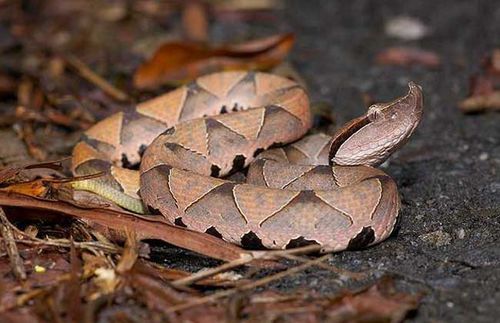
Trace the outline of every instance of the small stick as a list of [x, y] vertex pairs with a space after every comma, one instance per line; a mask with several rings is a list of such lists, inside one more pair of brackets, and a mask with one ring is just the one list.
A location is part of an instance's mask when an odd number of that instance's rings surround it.
[[65, 55], [64, 58], [68, 64], [72, 66], [83, 78], [100, 88], [104, 92], [110, 96], [118, 101], [129, 101], [130, 97], [124, 92], [120, 90], [114, 86], [102, 77], [91, 70], [86, 64], [76, 57], [72, 55]]
[[17, 279], [21, 280], [25, 280], [27, 277], [23, 261], [19, 254], [12, 230], [9, 224], [10, 224], [2, 208], [0, 206], [0, 223], [1, 221], [0, 229], [10, 261], [13, 272]]
[[216, 267], [206, 270], [197, 272], [187, 277], [182, 278], [176, 280], [172, 282], [172, 285], [176, 287], [186, 286], [196, 282], [203, 279], [231, 269], [248, 263], [254, 260], [254, 258], [247, 254], [242, 254], [241, 258], [228, 262]]
[[246, 264], [257, 259], [275, 259], [279, 257], [284, 257], [288, 255], [301, 254], [320, 250], [320, 246], [315, 245], [313, 246], [308, 246], [285, 250], [271, 251], [255, 251], [248, 254], [242, 254], [241, 258], [233, 260], [216, 267], [206, 270], [197, 272], [187, 277], [176, 280], [171, 283], [176, 287], [186, 286], [198, 281], [226, 271]]
[[[366, 273], [364, 273], [354, 272], [342, 269], [332, 265], [321, 263], [320, 263], [316, 265], [317, 267], [331, 271], [341, 276], [345, 276], [351, 279], [358, 280], [366, 278]], [[303, 257], [287, 254], [281, 256], [283, 257], [283, 258], [304, 263], [310, 260], [308, 259]]]
[[304, 270], [312, 266], [314, 266], [328, 259], [332, 255], [328, 254], [323, 256], [316, 259], [311, 260], [298, 266], [290, 268], [286, 270], [273, 275], [268, 276], [253, 282], [248, 283], [237, 287], [212, 294], [207, 296], [201, 297], [185, 303], [173, 306], [165, 310], [166, 313], [170, 313], [191, 308], [191, 307], [201, 305], [212, 302], [221, 298], [232, 295], [238, 292], [249, 290], [262, 286], [274, 281], [296, 273]]

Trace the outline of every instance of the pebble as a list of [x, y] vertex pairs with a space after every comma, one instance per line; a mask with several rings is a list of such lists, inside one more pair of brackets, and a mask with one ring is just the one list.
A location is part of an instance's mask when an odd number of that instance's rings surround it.
[[416, 40], [420, 39], [429, 34], [430, 29], [420, 20], [416, 18], [408, 16], [398, 16], [388, 20], [385, 25], [385, 33], [389, 36], [397, 38], [404, 40]]
[[451, 236], [450, 234], [446, 232], [441, 230], [439, 230], [432, 232], [423, 234], [418, 237], [424, 242], [435, 245], [437, 247], [448, 245], [450, 244], [451, 240]]

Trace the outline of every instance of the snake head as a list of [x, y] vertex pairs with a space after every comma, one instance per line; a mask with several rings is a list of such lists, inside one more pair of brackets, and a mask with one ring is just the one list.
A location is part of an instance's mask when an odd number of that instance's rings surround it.
[[368, 165], [375, 166], [380, 164], [384, 161], [396, 150], [406, 143], [409, 138], [416, 128], [422, 118], [423, 108], [423, 96], [421, 87], [413, 82], [409, 82], [409, 92], [404, 96], [387, 103], [378, 103], [370, 106], [366, 114], [353, 120], [341, 128], [335, 135], [332, 140], [330, 148], [330, 159], [332, 164], [345, 165]]

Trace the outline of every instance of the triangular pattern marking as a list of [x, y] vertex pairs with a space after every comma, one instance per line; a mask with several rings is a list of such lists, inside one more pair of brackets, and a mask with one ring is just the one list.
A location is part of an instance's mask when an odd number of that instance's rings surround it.
[[119, 112], [99, 122], [95, 125], [86, 131], [85, 133], [89, 138], [97, 140], [111, 145], [116, 148], [120, 145], [123, 116], [123, 112]]
[[382, 192], [381, 182], [377, 179], [371, 179], [352, 185], [341, 188], [337, 190], [325, 191], [315, 191], [316, 196], [332, 207], [341, 211], [348, 215], [357, 223], [370, 220], [381, 198]]
[[310, 159], [317, 158], [320, 153], [329, 142], [331, 138], [321, 133], [320, 134], [310, 135], [299, 141], [292, 144], [291, 146], [297, 149], [305, 155]]
[[176, 201], [179, 208], [184, 212], [187, 208], [217, 187], [225, 183], [225, 181], [203, 176], [190, 172], [177, 169], [174, 168], [170, 171], [169, 182], [170, 191]]
[[175, 128], [175, 132], [171, 137], [170, 142], [174, 142], [189, 150], [202, 154], [204, 156], [208, 156], [208, 138], [206, 126], [204, 119], [198, 119], [184, 122]]
[[72, 167], [73, 173], [77, 167], [82, 164], [88, 161], [93, 160], [108, 160], [107, 156], [100, 152], [95, 149], [86, 143], [84, 142], [79, 142], [73, 150]]
[[297, 196], [300, 192], [289, 191], [285, 190], [273, 189], [244, 184], [234, 186], [233, 193], [237, 207], [245, 218], [248, 223], [259, 225], [285, 207], [291, 200]]
[[309, 109], [309, 102], [307, 96], [304, 91], [300, 88], [294, 88], [287, 91], [281, 95], [273, 98], [269, 105], [277, 105], [281, 107], [299, 119], [305, 125], [309, 124], [311, 117]]
[[295, 180], [311, 170], [316, 167], [313, 165], [306, 165], [302, 166], [296, 165], [288, 165], [284, 168], [283, 165], [287, 165], [282, 163], [266, 162], [263, 167], [263, 175], [266, 182], [270, 186], [276, 188], [282, 188]]
[[111, 174], [120, 185], [123, 189], [126, 194], [135, 198], [139, 198], [138, 193], [140, 185], [140, 172], [136, 170], [132, 170], [115, 166], [111, 166]]
[[186, 87], [184, 86], [175, 90], [144, 102], [137, 105], [136, 111], [141, 114], [161, 122], [170, 127], [177, 124], [181, 112], [187, 96], [188, 91]]
[[229, 114], [214, 117], [214, 119], [233, 131], [243, 136], [249, 140], [256, 139], [262, 127], [264, 121], [265, 113], [265, 108], [256, 108], [243, 111], [239, 112], [238, 116]]
[[256, 73], [255, 76], [256, 95], [261, 96], [272, 92], [281, 89], [287, 88], [296, 85], [296, 83], [286, 78], [270, 74], [260, 73]]
[[201, 77], [197, 79], [197, 84], [204, 89], [209, 92], [221, 99], [226, 97], [233, 87], [244, 78], [247, 74], [246, 72], [238, 71], [231, 71], [233, 72], [216, 73]]

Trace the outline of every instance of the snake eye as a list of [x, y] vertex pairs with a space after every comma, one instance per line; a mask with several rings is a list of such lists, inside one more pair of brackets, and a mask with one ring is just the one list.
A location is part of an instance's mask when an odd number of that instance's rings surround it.
[[370, 121], [373, 122], [374, 122], [382, 117], [382, 107], [376, 103], [368, 108], [367, 116]]

